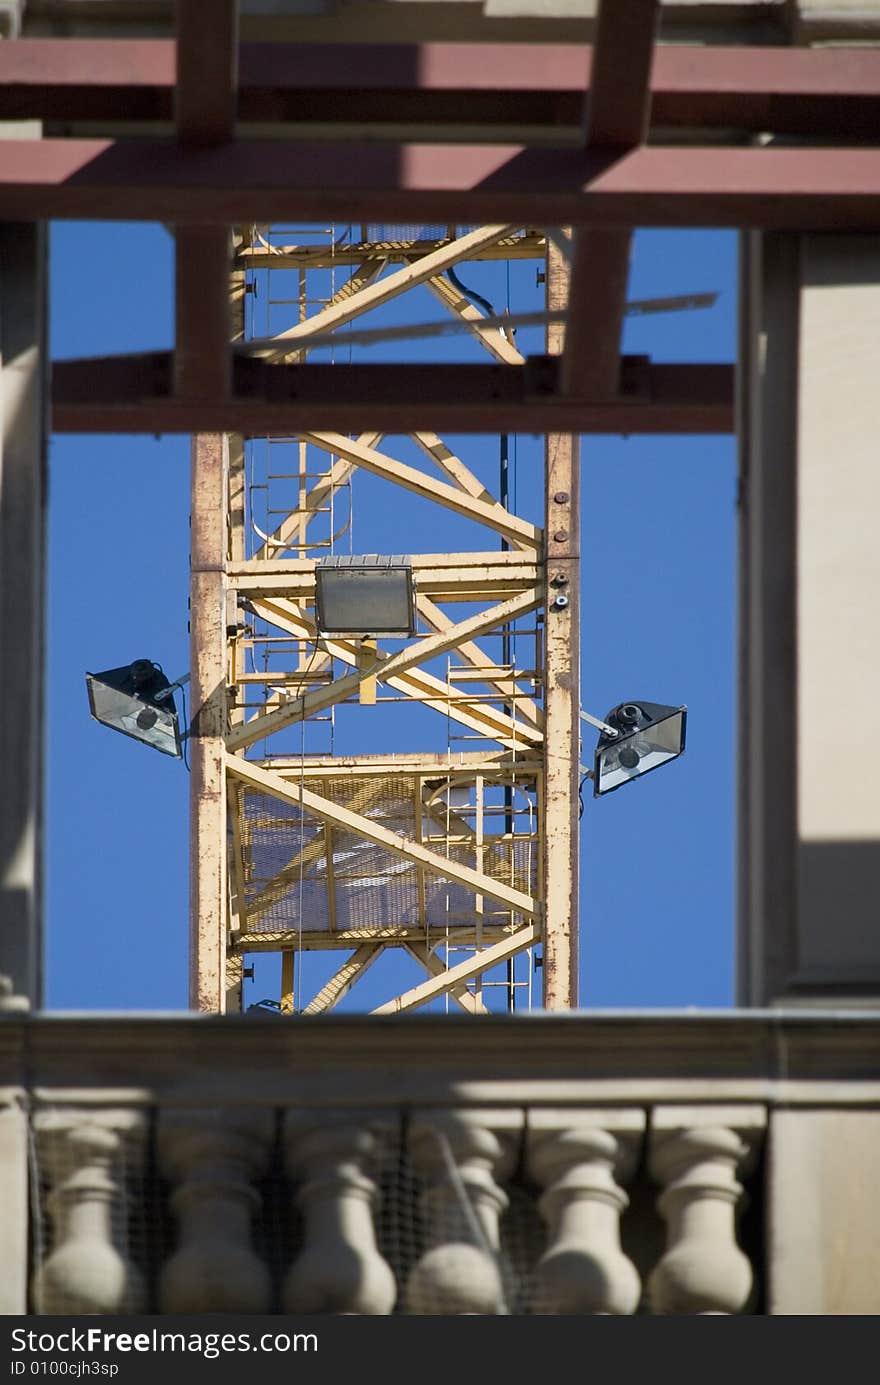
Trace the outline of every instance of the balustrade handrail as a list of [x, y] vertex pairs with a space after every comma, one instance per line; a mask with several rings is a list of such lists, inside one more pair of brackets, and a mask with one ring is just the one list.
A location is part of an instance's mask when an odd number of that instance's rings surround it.
[[304, 1107], [435, 1105], [475, 1106], [519, 1104], [528, 1106], [707, 1101], [859, 1105], [880, 1100], [880, 1011], [603, 1012], [480, 1017], [448, 1016], [261, 1018], [255, 1016], [0, 1014], [0, 1089], [88, 1102], [117, 1101], [187, 1106], [226, 1102], [263, 1108], [293, 1101]]

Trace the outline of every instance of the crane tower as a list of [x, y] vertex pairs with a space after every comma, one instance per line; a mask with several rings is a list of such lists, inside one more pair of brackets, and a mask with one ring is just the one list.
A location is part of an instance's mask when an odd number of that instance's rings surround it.
[[[281, 954], [278, 1010], [316, 1015], [331, 1009], [389, 948], [403, 949], [420, 979], [374, 1010], [386, 1014], [435, 1002], [474, 1013], [529, 1004], [534, 994], [547, 1009], [575, 1006], [579, 760], [577, 438], [548, 436], [530, 478], [533, 514], [518, 515], [509, 485], [509, 440], [449, 439], [424, 431], [388, 437], [340, 426], [330, 427], [299, 436], [196, 435], [192, 451], [192, 689], [191, 1003], [204, 1011], [241, 1010], [244, 982], [261, 954]], [[535, 261], [550, 311], [564, 307], [567, 291], [565, 246], [531, 227], [253, 227], [236, 232], [231, 287], [234, 336], [250, 351], [279, 361], [332, 360], [343, 376], [363, 314], [383, 308], [382, 321], [401, 322], [400, 299], [410, 295], [409, 316], [457, 319], [477, 349], [506, 364], [524, 364], [511, 330], [491, 324], [490, 304], [462, 283], [456, 268], [474, 278], [485, 261]], [[547, 324], [547, 353], [560, 352], [562, 327]]]

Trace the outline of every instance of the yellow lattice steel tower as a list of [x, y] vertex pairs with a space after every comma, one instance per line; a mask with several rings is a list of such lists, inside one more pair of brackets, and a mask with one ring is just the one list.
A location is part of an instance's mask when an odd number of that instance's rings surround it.
[[[193, 441], [191, 626], [194, 718], [192, 738], [192, 1004], [204, 1010], [240, 1009], [245, 956], [272, 951], [282, 954], [281, 1009], [293, 1010], [296, 957], [327, 950], [342, 964], [309, 996], [298, 982], [296, 1008], [312, 1015], [331, 1009], [388, 947], [401, 947], [426, 973], [425, 980], [379, 1007], [380, 1013], [418, 1007], [439, 996], [472, 1013], [487, 1011], [487, 973], [525, 952], [542, 964], [544, 1005], [559, 1008], [576, 1003], [578, 736], [578, 510], [576, 440], [562, 435], [546, 439], [543, 525], [521, 517], [494, 495], [467, 452], [426, 431], [402, 438], [315, 432], [260, 440], [202, 434]], [[235, 331], [243, 335], [251, 271], [263, 272], [262, 336], [273, 360], [304, 360], [313, 339], [424, 285], [498, 362], [524, 364], [511, 332], [493, 325], [447, 271], [470, 259], [546, 258], [548, 307], [564, 305], [567, 285], [562, 255], [532, 229], [498, 225], [478, 228], [361, 228], [361, 235], [262, 227], [237, 237], [232, 289]], [[346, 627], [328, 606], [334, 582], [363, 597], [368, 579], [403, 584], [413, 606], [409, 629], [394, 626], [393, 648], [377, 637], [377, 614]], [[351, 535], [353, 478], [379, 478], [400, 515], [394, 555], [380, 549], [356, 513], [357, 543]], [[446, 746], [403, 752], [387, 705], [418, 708], [438, 720]], [[432, 551], [409, 552], [406, 508], [413, 496], [434, 506]], [[338, 742], [336, 717], [356, 704], [371, 753], [349, 753]], [[560, 328], [549, 328], [548, 350], [558, 352]], [[477, 537], [462, 548], [461, 532]]]

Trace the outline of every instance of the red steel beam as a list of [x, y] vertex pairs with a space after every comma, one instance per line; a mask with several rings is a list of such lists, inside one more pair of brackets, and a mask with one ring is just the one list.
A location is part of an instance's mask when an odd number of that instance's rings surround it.
[[229, 283], [231, 248], [230, 235], [227, 226], [177, 226], [175, 235], [175, 393], [182, 397], [213, 397], [228, 394], [232, 377]]
[[[228, 395], [231, 383], [229, 290], [230, 242], [228, 226], [220, 225], [175, 227], [175, 392], [182, 397], [212, 397]], [[175, 111], [178, 141], [187, 148], [211, 148], [230, 140], [234, 133], [237, 87], [237, 0], [214, 0], [208, 16], [200, 0], [176, 0], [176, 74]]]
[[[391, 45], [245, 44], [240, 47], [237, 117], [242, 121], [351, 122], [354, 112], [358, 123], [487, 123], [576, 126], [581, 122], [585, 79], [589, 80], [593, 50], [576, 45], [462, 44]], [[651, 87], [654, 126], [764, 131], [786, 134], [874, 137], [880, 125], [880, 50], [866, 48], [824, 49], [662, 46], [655, 49]], [[35, 118], [64, 121], [171, 121], [174, 115], [175, 45], [173, 40], [18, 39], [0, 44], [0, 119]]]
[[809, 139], [822, 134], [875, 139], [880, 125], [880, 48], [746, 48], [670, 47], [656, 46], [652, 74], [652, 126], [696, 128], [701, 126], [804, 136]]
[[575, 149], [528, 149], [519, 146], [234, 143], [210, 150], [184, 150], [170, 142], [86, 140], [0, 141], [0, 219], [158, 220], [196, 224], [301, 219], [416, 223], [496, 221], [519, 225], [718, 226], [789, 230], [877, 231], [880, 227], [880, 148], [751, 148], [745, 149], [641, 148], [614, 161]]
[[495, 365], [274, 365], [258, 360], [237, 358], [234, 396], [182, 400], [171, 396], [172, 360], [168, 352], [61, 362], [52, 366], [53, 427], [56, 432], [237, 432], [248, 436], [325, 429], [352, 433], [374, 428], [391, 434], [427, 428], [437, 431], [470, 432], [723, 433], [733, 431], [734, 368], [729, 365], [651, 365], [643, 358], [626, 358], [625, 383], [631, 392], [612, 400], [586, 400], [558, 395], [558, 357], [534, 357], [524, 368]]
[[[629, 228], [583, 228], [577, 232], [573, 249], [562, 377], [563, 392], [589, 397], [608, 397], [618, 389], [620, 370], [620, 343], [628, 277], [631, 236]], [[585, 136], [587, 149], [621, 154], [646, 140], [650, 114], [650, 74], [655, 34], [659, 18], [659, 0], [602, 0], [599, 9], [592, 71], [586, 105]]]
[[655, 33], [659, 16], [659, 0], [600, 0], [591, 72], [589, 76], [585, 115], [585, 136], [587, 145], [599, 148], [624, 149], [640, 143], [646, 136], [650, 104], [650, 76]]
[[175, 0], [176, 40], [175, 44], [176, 62], [175, 117], [178, 137], [189, 144], [215, 145], [231, 138], [234, 130], [237, 102], [238, 41], [237, 0], [213, 0], [208, 8], [202, 0]]

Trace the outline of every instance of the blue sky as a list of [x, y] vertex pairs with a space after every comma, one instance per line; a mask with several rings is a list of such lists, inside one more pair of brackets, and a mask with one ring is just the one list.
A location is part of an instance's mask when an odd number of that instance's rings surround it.
[[[582, 823], [581, 1002], [584, 1007], [725, 1006], [733, 999], [735, 452], [732, 438], [589, 438], [583, 441], [583, 706], [598, 717], [624, 699], [688, 704], [688, 752], [664, 771], [595, 802], [587, 789]], [[65, 1009], [183, 1009], [187, 1004], [188, 777], [182, 765], [99, 726], [89, 718], [83, 674], [145, 657], [160, 661], [171, 679], [188, 670], [188, 439], [183, 437], [59, 437], [50, 443], [49, 656], [47, 774], [47, 1005]], [[173, 246], [162, 226], [58, 223], [52, 230], [51, 350], [56, 358], [171, 347], [173, 334]], [[715, 231], [645, 231], [637, 235], [629, 289], [632, 299], [713, 289], [721, 296], [711, 310], [629, 319], [623, 347], [662, 360], [730, 361], [735, 353], [735, 234]], [[354, 551], [400, 551], [401, 519], [379, 481], [357, 479]], [[405, 516], [408, 551], [494, 546], [495, 538], [449, 516], [439, 527], [433, 507], [416, 501]], [[521, 310], [538, 304], [534, 263], [462, 267], [461, 278], [499, 305]], [[424, 975], [389, 952], [343, 1005], [367, 1009]], [[513, 438], [518, 512], [539, 519], [541, 445], [535, 438]], [[401, 721], [397, 706], [372, 711], [367, 738], [372, 748], [441, 748], [420, 739], [422, 723]], [[497, 485], [498, 439], [446, 439], [488, 484]], [[364, 323], [439, 316], [439, 305], [423, 290]], [[362, 709], [342, 709], [336, 728], [336, 752], [365, 748]], [[278, 994], [277, 960], [260, 961], [245, 1003]], [[470, 359], [468, 342], [388, 348], [386, 358], [427, 358], [431, 350]], [[517, 344], [525, 351], [540, 349], [538, 334], [521, 331]], [[317, 958], [302, 985], [316, 984], [328, 959]], [[393, 454], [409, 460], [405, 440], [394, 440]], [[589, 762], [595, 738], [587, 732], [582, 758]]]

